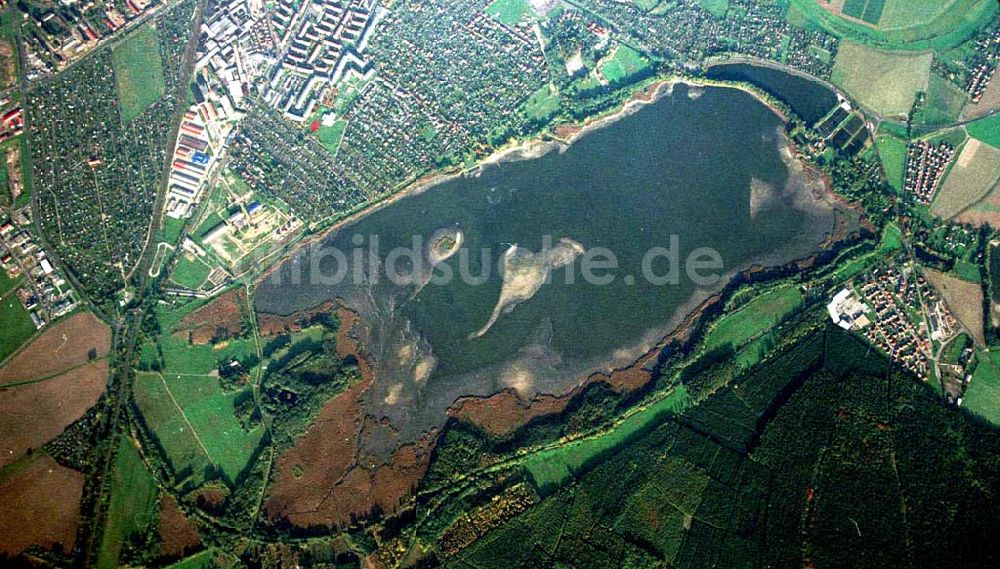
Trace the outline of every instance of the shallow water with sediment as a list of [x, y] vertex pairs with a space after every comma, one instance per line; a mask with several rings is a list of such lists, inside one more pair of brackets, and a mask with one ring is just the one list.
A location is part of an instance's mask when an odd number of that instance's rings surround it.
[[[407, 282], [319, 283], [309, 277], [311, 263], [308, 249], [287, 260], [274, 277], [262, 281], [255, 296], [258, 310], [286, 315], [337, 298], [362, 317], [364, 346], [376, 362], [376, 381], [366, 395], [367, 413], [390, 419], [402, 443], [444, 423], [446, 410], [459, 396], [488, 395], [509, 387], [525, 399], [538, 393], [563, 394], [593, 372], [627, 366], [671, 332], [702, 300], [721, 290], [728, 278], [752, 265], [780, 265], [815, 253], [833, 229], [835, 205], [792, 157], [778, 116], [752, 96], [737, 89], [706, 87], [690, 98], [687, 85], [681, 85], [639, 110], [583, 136], [567, 147], [528, 159], [490, 164], [473, 177], [450, 179], [423, 192], [399, 200], [326, 237], [323, 243], [350, 251], [378, 236], [379, 254], [361, 264], [415, 275]], [[642, 277], [643, 261], [655, 246], [672, 250], [680, 261], [704, 246], [717, 252], [723, 263], [718, 283], [699, 285], [686, 277], [682, 266], [677, 284], [656, 284]], [[392, 247], [413, 247], [414, 235], [422, 239], [424, 261], [434, 254], [427, 241], [440, 243], [442, 227], [461, 240], [457, 252], [446, 239], [447, 257], [434, 265], [434, 274], [454, 273], [445, 284], [426, 277], [416, 259], [386, 259]], [[609, 284], [587, 283], [580, 268], [597, 247], [614, 253], [619, 268], [593, 271], [611, 277]], [[503, 277], [503, 260], [515, 250], [522, 282]], [[671, 255], [654, 258], [648, 267], [659, 276], [669, 273]], [[481, 284], [457, 277], [462, 266]], [[300, 285], [289, 284], [293, 272], [301, 273]]]

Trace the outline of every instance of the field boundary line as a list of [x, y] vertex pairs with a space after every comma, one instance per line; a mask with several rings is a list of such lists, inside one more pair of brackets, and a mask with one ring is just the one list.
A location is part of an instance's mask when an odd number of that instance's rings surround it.
[[15, 387], [33, 384], [57, 378], [68, 373], [101, 361], [110, 360], [110, 354], [105, 356], [72, 366], [66, 368], [57, 372], [38, 378], [7, 383], [0, 383], [0, 390], [11, 387]]
[[197, 431], [190, 422], [183, 410], [174, 397], [162, 373], [157, 373], [167, 393], [175, 407], [191, 431], [195, 439], [212, 464], [218, 464], [209, 452], [203, 443]]

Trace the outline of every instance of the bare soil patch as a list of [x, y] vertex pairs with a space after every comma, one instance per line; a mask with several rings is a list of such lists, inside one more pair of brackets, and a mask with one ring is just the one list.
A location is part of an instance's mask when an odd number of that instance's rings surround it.
[[196, 527], [182, 512], [177, 501], [172, 495], [164, 494], [160, 504], [159, 523], [157, 531], [162, 541], [162, 557], [166, 560], [178, 559], [189, 555], [203, 546]]
[[236, 288], [218, 297], [219, 298], [185, 316], [178, 324], [178, 328], [186, 332], [190, 343], [200, 345], [210, 344], [215, 340], [220, 340], [239, 335], [246, 312], [246, 291], [242, 288]]
[[318, 314], [335, 310], [335, 303], [331, 301], [309, 310], [302, 311], [286, 316], [282, 316], [266, 313], [258, 313], [257, 318], [260, 335], [264, 337], [298, 332], [307, 327], [310, 320]]
[[363, 396], [374, 380], [373, 367], [358, 342], [353, 330], [358, 321], [357, 314], [341, 308], [338, 313], [341, 321], [337, 339], [337, 356], [341, 358], [353, 356], [358, 362], [363, 379], [324, 405], [312, 426], [294, 445], [277, 458], [277, 473], [264, 508], [269, 519], [273, 521], [284, 520], [298, 527], [345, 527], [375, 511], [391, 513], [413, 489], [426, 472], [435, 436], [428, 435], [416, 443], [396, 448], [388, 460], [380, 464], [365, 456], [364, 464], [359, 459], [358, 439], [364, 429], [381, 423], [365, 417], [363, 410]]
[[49, 377], [69, 369], [86, 363], [92, 359], [105, 357], [109, 353], [111, 340], [111, 329], [89, 312], [80, 312], [49, 328], [4, 364], [0, 370], [0, 385]]
[[0, 517], [0, 551], [13, 556], [33, 545], [70, 552], [74, 547], [79, 521], [84, 479], [84, 474], [60, 465], [48, 455], [39, 455], [17, 472], [0, 481], [0, 501], [3, 505], [3, 513]]
[[945, 273], [925, 268], [924, 272], [931, 284], [938, 290], [947, 306], [980, 346], [986, 346], [984, 334], [983, 294], [980, 285], [968, 282]]
[[108, 360], [99, 360], [89, 364], [76, 368], [56, 377], [39, 382], [0, 389], [0, 467], [7, 465], [26, 453], [30, 449], [38, 448], [59, 435], [65, 428], [84, 415], [98, 400], [105, 390], [108, 373]]

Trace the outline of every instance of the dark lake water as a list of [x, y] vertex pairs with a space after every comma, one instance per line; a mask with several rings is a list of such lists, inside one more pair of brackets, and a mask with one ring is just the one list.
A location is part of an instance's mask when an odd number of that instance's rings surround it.
[[[691, 88], [678, 84], [673, 93], [608, 126], [590, 132], [561, 153], [554, 150], [540, 157], [488, 166], [478, 176], [453, 179], [384, 207], [326, 238], [324, 244], [348, 252], [378, 235], [381, 260], [392, 247], [411, 245], [414, 236], [425, 239], [441, 228], [456, 227], [462, 230], [472, 275], [482, 274], [481, 250], [489, 250], [490, 277], [481, 285], [456, 280], [418, 288], [388, 284], [323, 284], [310, 277], [313, 254], [306, 248], [258, 286], [255, 304], [260, 311], [283, 314], [311, 308], [337, 296], [360, 314], [369, 331], [364, 344], [377, 363], [377, 384], [368, 394], [371, 412], [388, 416], [405, 437], [443, 422], [445, 409], [460, 395], [486, 395], [511, 386], [527, 397], [537, 392], [562, 393], [590, 372], [630, 363], [664, 336], [701, 301], [724, 285], [700, 286], [683, 277], [678, 284], [665, 286], [648, 282], [641, 275], [644, 255], [655, 246], [669, 247], [674, 236], [682, 259], [696, 248], [709, 247], [719, 253], [727, 276], [755, 264], [781, 264], [816, 251], [834, 225], [834, 209], [806, 184], [798, 164], [788, 160], [779, 118], [746, 92], [722, 88]], [[552, 273], [551, 282], [497, 321], [481, 338], [469, 339], [488, 320], [503, 286], [496, 264], [512, 244], [538, 253], [547, 235], [553, 244], [566, 237], [589, 249], [603, 246], [617, 255], [619, 270], [609, 271], [615, 279], [608, 285], [586, 284], [580, 276], [581, 259]], [[328, 257], [319, 266], [330, 276], [336, 263]], [[457, 270], [461, 259], [455, 255], [444, 263]], [[663, 259], [652, 265], [659, 275], [667, 270]], [[574, 284], [565, 283], [567, 271], [576, 275]], [[293, 272], [301, 275], [301, 284], [291, 284]]]
[[773, 68], [748, 64], [739, 63], [717, 65], [708, 69], [706, 75], [709, 79], [745, 82], [752, 84], [770, 93], [787, 104], [800, 117], [811, 126], [825, 116], [838, 102], [836, 94], [821, 83]]

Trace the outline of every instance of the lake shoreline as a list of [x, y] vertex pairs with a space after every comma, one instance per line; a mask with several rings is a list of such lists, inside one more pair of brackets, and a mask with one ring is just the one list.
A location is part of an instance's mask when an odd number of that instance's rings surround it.
[[586, 119], [581, 123], [568, 123], [554, 126], [547, 130], [530, 138], [512, 141], [473, 166], [456, 170], [452, 169], [428, 174], [417, 178], [396, 192], [353, 213], [335, 222], [314, 235], [308, 236], [280, 256], [259, 275], [252, 279], [252, 284], [256, 286], [281, 267], [286, 260], [295, 256], [305, 247], [328, 237], [376, 212], [405, 198], [420, 194], [439, 185], [455, 179], [478, 175], [484, 168], [507, 162], [529, 160], [541, 157], [553, 150], [563, 152], [580, 139], [590, 133], [615, 123], [660, 100], [663, 96], [672, 94], [674, 86], [680, 84], [696, 88], [726, 88], [738, 90], [748, 94], [769, 109], [785, 123], [789, 119], [782, 110], [755, 90], [743, 85], [704, 79], [673, 77], [653, 81], [641, 90], [635, 92], [616, 109], [605, 115], [599, 115]]

